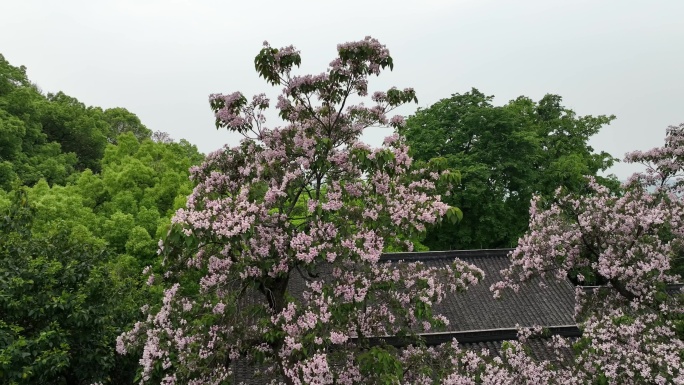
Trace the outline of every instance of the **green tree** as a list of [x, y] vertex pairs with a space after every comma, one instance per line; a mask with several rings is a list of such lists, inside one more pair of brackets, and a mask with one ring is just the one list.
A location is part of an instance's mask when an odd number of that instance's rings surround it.
[[[547, 95], [537, 103], [526, 97], [520, 97], [503, 106], [492, 105], [493, 96], [488, 96], [475, 89], [463, 94], [455, 94], [450, 98], [441, 100], [427, 109], [419, 109], [398, 132], [406, 136], [415, 159], [424, 162], [439, 159], [450, 168], [461, 170], [462, 182], [445, 201], [463, 210], [464, 218], [459, 224], [439, 227], [428, 231], [425, 244], [433, 250], [511, 247], [527, 229], [530, 201], [535, 193], [549, 198], [558, 186], [563, 186], [572, 191], [582, 191], [585, 185], [584, 175], [593, 175], [611, 166], [614, 159], [606, 152], [596, 153], [587, 143], [589, 138], [613, 120], [613, 116], [578, 116], [561, 104], [561, 96]], [[614, 183], [607, 179], [602, 180], [607, 183]]]
[[120, 253], [125, 253], [125, 246], [128, 241], [128, 238], [135, 226], [135, 221], [133, 215], [123, 213], [119, 211], [115, 213], [108, 219], [104, 222], [103, 229], [104, 236], [114, 250]]
[[14, 67], [6, 60], [2, 54], [0, 54], [0, 96], [4, 96], [12, 92], [19, 87], [29, 87], [30, 83], [27, 78], [26, 73], [26, 67], [23, 66], [19, 67]]
[[95, 214], [92, 209], [85, 204], [83, 199], [78, 190], [75, 186], [64, 186], [54, 185], [51, 188], [45, 180], [42, 180], [27, 191], [35, 209], [34, 215], [35, 219], [32, 229], [35, 235], [47, 236], [56, 228], [63, 226], [68, 228], [72, 228], [79, 225], [83, 226], [93, 234], [99, 234], [101, 231], [102, 218]]
[[[67, 186], [51, 185], [43, 178], [28, 190], [36, 209], [36, 220], [32, 231], [38, 235], [49, 236], [53, 228], [64, 226], [78, 230], [81, 239], [92, 245], [106, 243], [114, 254], [122, 255], [129, 252], [128, 242], [132, 240], [134, 244], [156, 245], [159, 235], [165, 234], [169, 224], [168, 220], [175, 209], [184, 206], [186, 197], [193, 189], [193, 183], [188, 179], [190, 166], [198, 163], [202, 158], [195, 147], [186, 143], [156, 143], [146, 138], [141, 144], [132, 133], [124, 133], [118, 137], [116, 144], [108, 144], [102, 163], [102, 171], [96, 174], [89, 169], [69, 177]], [[141, 263], [150, 264], [154, 253], [147, 247], [136, 246], [133, 256], [140, 257]], [[143, 229], [150, 239], [144, 238], [136, 228]]]
[[136, 260], [140, 262], [139, 265], [151, 265], [155, 263], [153, 259], [156, 254], [157, 246], [157, 242], [154, 241], [146, 229], [140, 226], [136, 226], [129, 232], [128, 239], [125, 245], [125, 249], [128, 254], [136, 258]]
[[119, 107], [105, 110], [103, 114], [106, 121], [109, 124], [110, 128], [107, 135], [109, 141], [114, 142], [119, 135], [126, 132], [130, 132], [140, 141], [151, 138], [152, 133], [140, 120], [136, 115], [123, 108]]
[[82, 170], [88, 168], [96, 172], [100, 170], [100, 161], [104, 154], [107, 143], [114, 143], [119, 135], [127, 132], [131, 133], [139, 140], [151, 138], [152, 132], [144, 126], [136, 115], [123, 108], [115, 108], [104, 110], [98, 107], [89, 107], [75, 98], [60, 92], [45, 95], [27, 79], [25, 67], [14, 67], [0, 55], [0, 176], [3, 176], [0, 187], [8, 189], [8, 182], [18, 178], [25, 184], [32, 185], [43, 177], [50, 184], [65, 184], [67, 176], [73, 173], [75, 169]]
[[137, 207], [156, 208], [160, 215], [170, 217], [173, 211], [175, 199], [180, 196], [184, 198], [192, 192], [193, 185], [189, 178], [189, 168], [200, 163], [203, 158], [195, 146], [182, 139], [179, 143], [172, 143], [155, 142], [149, 139], [138, 141], [132, 133], [124, 133], [118, 137], [116, 145], [110, 144], [105, 151], [102, 161], [103, 168], [102, 179], [105, 190], [112, 200], [110, 207], [104, 210], [111, 214], [117, 210], [134, 214], [129, 206], [116, 203], [118, 194], [132, 194], [137, 203]]
[[160, 264], [156, 252], [158, 239], [167, 233], [173, 211], [183, 206], [194, 185], [189, 179], [189, 168], [204, 160], [196, 147], [184, 140], [176, 143], [167, 137], [162, 141], [152, 141], [151, 133], [134, 114], [122, 108], [104, 109], [88, 106], [61, 92], [45, 95], [27, 79], [25, 68], [11, 66], [0, 54], [0, 213], [7, 212], [0, 220], [0, 384], [88, 384], [96, 382], [119, 384], [132, 383], [135, 370], [130, 364], [135, 360], [112, 355], [116, 335], [131, 327], [142, 303], [159, 294], [148, 290], [139, 274], [143, 266]]
[[7, 384], [84, 384], [113, 380], [131, 382], [133, 372], [130, 360], [123, 360], [114, 354], [115, 336], [129, 323], [136, 310], [127, 297], [134, 282], [127, 278], [112, 275], [108, 266], [111, 256], [105, 249], [74, 241], [79, 238], [72, 236], [72, 230], [62, 225], [49, 237], [33, 236], [31, 229], [35, 219], [34, 210], [28, 203], [28, 194], [21, 189], [16, 191], [11, 207], [0, 219], [0, 328], [0, 382]]
[[93, 173], [90, 169], [85, 169], [78, 177], [75, 184], [79, 194], [82, 198], [84, 205], [92, 209], [102, 204], [106, 198], [105, 193], [104, 185], [100, 176]]
[[43, 177], [49, 184], [58, 183], [64, 183], [67, 176], [73, 172], [77, 159], [75, 154], [63, 152], [61, 146], [57, 143], [51, 143], [43, 131], [40, 120], [41, 108], [45, 103], [46, 99], [35, 86], [30, 83], [26, 76], [24, 67], [15, 67], [11, 65], [0, 54], [0, 188], [7, 190], [11, 189], [11, 184], [16, 180], [24, 184], [33, 185]]
[[97, 108], [87, 107], [76, 99], [61, 92], [54, 94], [48, 94], [46, 102], [42, 104], [41, 115], [41, 123], [48, 140], [59, 143], [65, 152], [72, 152], [78, 155], [77, 167], [82, 170], [86, 168], [96, 171], [100, 169], [99, 161], [102, 157], [107, 141], [106, 133], [111, 129], [105, 120], [101, 109]]

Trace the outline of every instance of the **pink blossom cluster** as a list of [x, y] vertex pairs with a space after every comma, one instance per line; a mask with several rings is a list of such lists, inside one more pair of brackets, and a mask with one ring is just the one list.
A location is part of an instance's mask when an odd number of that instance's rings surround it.
[[666, 131], [665, 145], [644, 152], [640, 151], [635, 151], [625, 155], [625, 161], [632, 163], [640, 163], [647, 167], [645, 172], [635, 174], [632, 178], [641, 182], [647, 185], [658, 187], [667, 187], [669, 183], [680, 184], [681, 179], [684, 175], [684, 140], [684, 122], [676, 126], [669, 126]]
[[[540, 332], [539, 328], [521, 328], [518, 340], [502, 342], [501, 349], [493, 353], [487, 349], [481, 350], [459, 346], [458, 341], [432, 348], [413, 346], [403, 349], [400, 359], [405, 367], [412, 368], [403, 379], [408, 384], [592, 384], [600, 383], [615, 384], [684, 384], [684, 370], [681, 353], [684, 349], [684, 344], [674, 333], [671, 326], [654, 314], [636, 314], [631, 311], [612, 310], [588, 319], [584, 325], [584, 336], [574, 343], [555, 335], [549, 340], [554, 352], [544, 360], [535, 359], [529, 353], [526, 339]], [[577, 351], [574, 355], [567, 353], [572, 343]]]
[[410, 367], [414, 369], [407, 373], [402, 383], [431, 385], [436, 384], [463, 385], [495, 384], [500, 385], [535, 384], [582, 384], [586, 383], [576, 377], [572, 370], [565, 368], [554, 368], [550, 361], [544, 360], [536, 360], [526, 352], [526, 347], [521, 341], [505, 341], [497, 355], [491, 355], [489, 350], [479, 350], [460, 346], [455, 340], [449, 343], [433, 348], [426, 348], [415, 346], [403, 350], [400, 358], [405, 367]]
[[583, 369], [583, 375], [589, 378], [596, 377], [598, 371], [614, 383], [631, 384], [651, 383], [656, 384], [684, 384], [684, 358], [681, 354], [684, 350], [684, 342], [677, 336], [673, 323], [652, 312], [637, 312], [633, 307], [625, 309], [615, 309], [600, 315], [594, 315], [584, 322], [584, 338], [581, 342], [592, 347], [582, 351], [576, 359], [576, 366]]
[[664, 238], [663, 234], [673, 227], [677, 233], [684, 223], [684, 207], [676, 194], [670, 193], [664, 196], [653, 194], [640, 187], [630, 188], [618, 195], [589, 178], [588, 183], [589, 195], [577, 197], [559, 192], [554, 203], [547, 210], [542, 210], [540, 200], [536, 199], [532, 202], [530, 230], [519, 242], [518, 246], [511, 254], [512, 266], [504, 272], [505, 280], [491, 286], [496, 296], [501, 295], [501, 289], [508, 287], [516, 290], [520, 281], [524, 281], [535, 275], [553, 275], [562, 280], [570, 273], [575, 272], [580, 283], [586, 279], [585, 274], [591, 274], [601, 281], [607, 283], [627, 298], [651, 299], [660, 283], [676, 281], [680, 278], [670, 274], [670, 263], [675, 247], [682, 241], [674, 235]]
[[[684, 124], [668, 128], [665, 145], [645, 152], [635, 152], [627, 155], [626, 162], [641, 162], [648, 166], [645, 172], [636, 174], [615, 193], [592, 179], [587, 180], [587, 194], [580, 196], [571, 195], [559, 190], [554, 200], [548, 204], [535, 197], [531, 206], [530, 230], [519, 242], [518, 246], [511, 254], [511, 267], [503, 271], [504, 280], [491, 286], [494, 296], [500, 296], [506, 288], [516, 291], [521, 283], [539, 275], [553, 275], [559, 279], [573, 278], [578, 285], [594, 285], [589, 291], [578, 288], [576, 315], [583, 332], [582, 338], [574, 343], [576, 354], [569, 359], [559, 359], [562, 365], [548, 369], [546, 375], [553, 375], [551, 383], [684, 384], [684, 344], [677, 329], [684, 313], [683, 295], [664, 291], [668, 284], [683, 280], [671, 270], [673, 261], [680, 257], [684, 238], [684, 197], [681, 190], [681, 171], [684, 166]], [[555, 337], [552, 344], [557, 353], [571, 343]]]

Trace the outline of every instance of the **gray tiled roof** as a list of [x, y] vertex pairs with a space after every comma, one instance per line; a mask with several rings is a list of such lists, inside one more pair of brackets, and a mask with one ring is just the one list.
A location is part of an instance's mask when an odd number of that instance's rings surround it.
[[[536, 360], [541, 361], [545, 360], [555, 364], [559, 362], [558, 356], [554, 350], [549, 344], [549, 339], [545, 338], [527, 340], [526, 346], [528, 354]], [[467, 343], [461, 345], [465, 348], [474, 351], [488, 351], [491, 357], [501, 356], [501, 350], [503, 341], [489, 341], [485, 342]], [[560, 359], [564, 361], [572, 358], [572, 349], [562, 349], [558, 352], [561, 354]], [[575, 342], [577, 338], [569, 338], [571, 344]]]
[[386, 254], [383, 259], [388, 260], [419, 260], [430, 266], [446, 266], [456, 258], [475, 265], [484, 271], [486, 277], [479, 284], [472, 286], [465, 292], [451, 296], [435, 307], [435, 312], [446, 316], [450, 322], [447, 331], [462, 331], [486, 329], [515, 328], [517, 323], [521, 326], [557, 326], [574, 324], [574, 290], [570, 282], [543, 279], [537, 278], [522, 286], [517, 294], [510, 291], [503, 292], [502, 298], [496, 300], [489, 289], [492, 284], [502, 279], [500, 271], [508, 267], [510, 263], [507, 255], [510, 250], [504, 249], [486, 250]]
[[[387, 262], [412, 261], [420, 261], [429, 266], [447, 266], [456, 258], [475, 265], [484, 271], [485, 277], [483, 281], [464, 292], [449, 297], [435, 308], [435, 313], [442, 314], [448, 318], [450, 323], [447, 329], [425, 335], [425, 340], [428, 346], [450, 341], [455, 337], [465, 348], [477, 350], [488, 349], [492, 355], [498, 355], [504, 340], [515, 339], [516, 324], [529, 327], [537, 325], [550, 328], [550, 333], [574, 338], [580, 335], [573, 318], [574, 310], [574, 290], [570, 282], [541, 279], [535, 279], [522, 287], [518, 293], [505, 292], [501, 299], [494, 299], [489, 287], [503, 278], [499, 272], [509, 266], [508, 249], [489, 250], [403, 253], [384, 254], [380, 260]], [[236, 383], [255, 384], [267, 384], [276, 377], [272, 375], [254, 377], [255, 367], [243, 362], [234, 366], [234, 379]], [[554, 354], [546, 345], [547, 339], [529, 340], [530, 352], [536, 360], [553, 360]], [[288, 285], [288, 292], [295, 297], [300, 296], [305, 286], [304, 281], [300, 274], [293, 272]], [[324, 275], [326, 270], [325, 266], [319, 273]], [[386, 342], [394, 344], [389, 338]]]
[[[551, 326], [574, 325], [574, 288], [568, 280], [559, 281], [552, 279], [536, 278], [521, 286], [519, 292], [504, 291], [501, 299], [495, 299], [489, 289], [492, 284], [502, 280], [501, 271], [510, 265], [508, 257], [509, 249], [397, 253], [388, 253], [381, 256], [381, 261], [395, 263], [421, 261], [427, 266], [442, 267], [449, 265], [457, 258], [476, 266], [484, 271], [485, 277], [480, 283], [469, 287], [467, 291], [448, 297], [434, 309], [436, 314], [443, 314], [451, 322], [445, 331], [462, 331], [486, 329], [515, 328], [517, 323], [521, 326]], [[298, 272], [292, 272], [287, 291], [296, 298], [300, 296], [305, 286], [304, 280]], [[329, 273], [324, 265], [318, 272], [322, 276]]]

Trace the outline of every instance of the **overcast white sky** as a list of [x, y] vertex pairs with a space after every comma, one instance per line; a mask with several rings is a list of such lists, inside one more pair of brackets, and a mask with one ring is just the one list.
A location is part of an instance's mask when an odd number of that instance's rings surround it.
[[[0, 0], [0, 51], [14, 66], [27, 65], [29, 78], [47, 92], [63, 91], [88, 105], [125, 108], [137, 114], [150, 129], [169, 132], [176, 139], [185, 138], [207, 153], [237, 138], [215, 129], [207, 100], [209, 93], [241, 91], [247, 95], [263, 92], [277, 96], [255, 73], [252, 60], [266, 39], [275, 47], [293, 44], [303, 52], [302, 73], [321, 73], [334, 56], [336, 44], [371, 35], [387, 45], [395, 61], [394, 71], [371, 81], [370, 90], [385, 90], [391, 86], [416, 88], [421, 108], [474, 86], [494, 98], [497, 105], [523, 94], [537, 100], [547, 93], [561, 94], [565, 104], [581, 115], [615, 114], [618, 118], [591, 141], [596, 150], [604, 150], [620, 158], [628, 151], [661, 145], [666, 126], [684, 121], [684, 0], [648, 1], [617, 0], [585, 1], [519, 0], [515, 1], [459, 0], [383, 1], [363, 0], [330, 1], [108, 0]], [[389, 131], [367, 132], [364, 139], [376, 146]], [[623, 179], [634, 169], [622, 164], [610, 170]], [[415, 105], [399, 111], [407, 116], [415, 111]]]

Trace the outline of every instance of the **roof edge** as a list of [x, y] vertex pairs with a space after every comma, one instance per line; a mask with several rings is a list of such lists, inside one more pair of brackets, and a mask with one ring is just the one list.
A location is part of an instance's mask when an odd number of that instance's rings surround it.
[[[605, 289], [609, 289], [612, 287], [608, 285], [576, 285], [585, 293], [591, 293], [598, 290]], [[684, 289], [684, 283], [670, 283], [666, 285], [665, 291], [671, 294], [676, 293]]]
[[487, 249], [465, 250], [432, 251], [422, 252], [401, 252], [383, 253], [380, 257], [380, 261], [386, 262], [403, 261], [416, 261], [442, 259], [448, 259], [472, 257], [506, 257], [514, 249], [510, 248], [504, 249]]
[[[499, 341], [510, 340], [518, 340], [518, 329], [514, 328], [498, 328], [496, 329], [485, 329], [464, 331], [425, 333], [420, 334], [427, 346], [434, 346], [449, 342], [455, 339], [461, 344]], [[582, 333], [577, 325], [558, 325], [544, 327], [544, 332], [541, 337], [549, 337], [555, 335], [568, 338], [577, 337], [581, 337]], [[405, 338], [399, 337], [387, 336], [385, 337], [379, 337], [369, 338], [370, 345], [375, 345], [388, 344], [395, 347], [403, 347], [409, 345], [414, 341], [409, 337]]]

